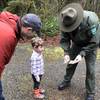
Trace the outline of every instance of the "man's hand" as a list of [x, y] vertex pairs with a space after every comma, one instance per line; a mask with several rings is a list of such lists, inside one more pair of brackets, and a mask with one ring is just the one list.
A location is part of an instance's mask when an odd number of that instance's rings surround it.
[[70, 60], [70, 59], [69, 55], [65, 55], [64, 58], [64, 64], [67, 64]]
[[75, 59], [70, 61], [69, 64], [75, 64], [81, 61], [82, 60], [82, 56], [80, 55], [78, 55]]
[[37, 82], [40, 82], [40, 78], [39, 75], [36, 75], [35, 77]]

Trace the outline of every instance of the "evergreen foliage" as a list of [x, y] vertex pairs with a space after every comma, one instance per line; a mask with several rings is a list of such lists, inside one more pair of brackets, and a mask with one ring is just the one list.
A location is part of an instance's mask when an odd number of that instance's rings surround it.
[[73, 2], [77, 2], [81, 3], [84, 9], [95, 11], [99, 16], [100, 14], [100, 0], [0, 0], [0, 9], [1, 11], [4, 7], [5, 9], [3, 10], [6, 10], [16, 14], [20, 16], [21, 16], [27, 13], [33, 13], [38, 14], [41, 18], [43, 23], [43, 27], [42, 31], [47, 35], [51, 36], [56, 35], [58, 31], [58, 27], [57, 16], [62, 8], [68, 4], [69, 3]]

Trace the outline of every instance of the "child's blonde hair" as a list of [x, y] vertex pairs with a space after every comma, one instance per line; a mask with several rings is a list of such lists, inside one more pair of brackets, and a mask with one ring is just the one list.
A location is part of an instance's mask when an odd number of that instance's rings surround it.
[[32, 47], [38, 48], [36, 47], [41, 46], [43, 45], [43, 39], [39, 37], [35, 37], [31, 39], [31, 43]]

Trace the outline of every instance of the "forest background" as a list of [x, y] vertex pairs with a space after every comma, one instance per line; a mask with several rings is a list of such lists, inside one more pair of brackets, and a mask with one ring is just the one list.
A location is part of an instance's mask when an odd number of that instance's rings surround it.
[[[84, 9], [88, 10], [95, 11], [99, 17], [100, 19], [100, 0], [0, 0], [0, 11], [6, 10], [16, 14], [20, 16], [22, 16], [27, 13], [33, 13], [38, 14], [41, 18], [43, 24], [42, 33], [46, 34], [45, 35], [46, 42], [46, 47], [44, 51], [45, 63], [45, 75], [43, 79], [43, 86], [46, 90], [46, 98], [48, 98], [44, 100], [83, 100], [84, 91], [84, 87], [85, 87], [83, 84], [85, 79], [84, 62], [80, 63], [80, 64], [76, 73], [76, 75], [73, 80], [75, 81], [72, 84], [72, 88], [69, 88], [68, 91], [66, 90], [62, 92], [59, 92], [56, 87], [60, 80], [61, 79], [63, 78], [63, 75], [65, 71], [66, 65], [63, 64], [63, 57], [64, 53], [62, 49], [57, 45], [59, 45], [60, 35], [58, 24], [58, 20], [57, 20], [60, 10], [69, 3], [76, 2], [80, 3], [83, 7]], [[4, 93], [7, 100], [33, 100], [31, 89], [32, 89], [32, 83], [30, 73], [30, 69], [28, 64], [27, 63], [32, 53], [32, 50], [31, 45], [28, 44], [30, 43], [22, 44], [20, 42], [16, 49], [16, 51], [12, 59], [12, 60], [6, 69], [3, 77]], [[100, 87], [100, 66], [99, 68], [100, 62], [99, 60], [97, 64], [96, 62], [96, 87], [97, 91], [96, 96], [96, 100], [100, 100], [100, 88], [97, 87]], [[100, 48], [99, 51], [97, 55], [97, 59], [100, 60]]]
[[100, 0], [0, 0], [0, 11], [6, 10], [16, 14], [20, 16], [21, 16], [27, 13], [33, 13], [37, 14], [41, 17], [43, 24], [42, 32], [45, 33], [46, 36], [50, 36], [51, 37], [57, 35], [59, 32], [58, 24], [57, 19], [57, 17], [61, 9], [69, 3], [76, 2], [80, 3], [83, 7], [84, 9], [89, 10], [96, 12], [99, 17], [100, 17]]

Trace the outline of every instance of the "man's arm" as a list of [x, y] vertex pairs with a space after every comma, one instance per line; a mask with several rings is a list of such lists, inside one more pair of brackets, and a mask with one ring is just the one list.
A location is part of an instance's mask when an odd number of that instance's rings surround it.
[[89, 17], [88, 21], [89, 27], [87, 35], [89, 33], [91, 35], [91, 39], [88, 44], [89, 45], [87, 45], [83, 47], [82, 48], [80, 54], [80, 55], [85, 56], [86, 52], [88, 52], [92, 50], [96, 49], [99, 43], [99, 39], [100, 35], [99, 36], [100, 32], [100, 29], [98, 27], [99, 19], [96, 13], [94, 12], [88, 11], [84, 11], [84, 16], [85, 18]]

